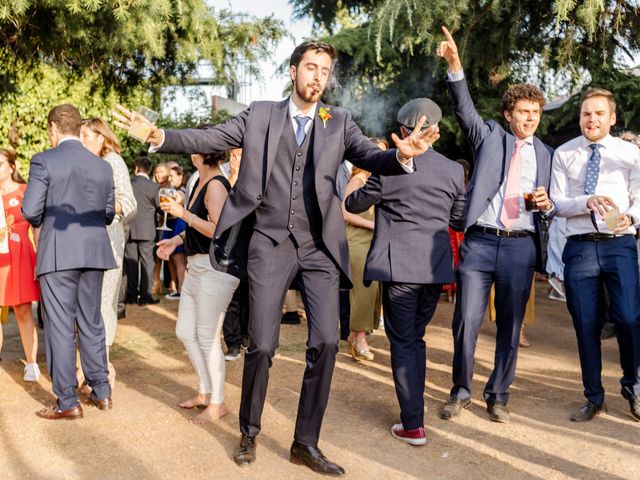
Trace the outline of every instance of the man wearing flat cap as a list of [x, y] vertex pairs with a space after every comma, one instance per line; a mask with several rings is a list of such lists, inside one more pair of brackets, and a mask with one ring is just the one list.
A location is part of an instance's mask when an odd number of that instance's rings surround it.
[[[354, 213], [362, 212], [375, 204], [375, 223], [374, 236], [367, 258], [364, 275], [364, 282], [382, 281], [385, 330], [390, 342], [392, 370], [400, 409], [401, 423], [392, 426], [391, 433], [395, 438], [413, 445], [426, 444], [424, 425], [424, 396], [426, 353], [424, 338], [425, 329], [434, 314], [443, 284], [454, 282], [453, 259], [449, 238], [448, 227], [461, 230], [465, 198], [464, 170], [461, 165], [430, 149], [414, 159], [414, 171], [412, 175], [396, 176], [372, 175], [364, 186], [347, 197], [345, 204], [347, 211]], [[409, 101], [400, 110], [397, 117], [402, 135], [406, 136], [412, 131], [421, 116], [426, 116], [428, 125], [436, 124], [441, 118], [441, 111], [437, 104], [425, 97]]]

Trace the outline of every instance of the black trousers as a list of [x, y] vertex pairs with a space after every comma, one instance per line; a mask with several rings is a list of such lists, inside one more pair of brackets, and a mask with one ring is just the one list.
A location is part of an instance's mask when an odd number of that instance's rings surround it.
[[397, 397], [399, 402], [401, 422], [405, 429], [414, 429], [424, 426], [424, 395], [426, 371], [426, 348], [424, 337], [427, 324], [431, 321], [437, 305], [442, 287], [442, 284], [408, 284], [389, 282], [383, 282], [383, 297], [385, 332], [390, 342], [391, 363]]
[[44, 310], [44, 337], [47, 366], [52, 379], [53, 392], [57, 395], [57, 407], [64, 411], [78, 405], [76, 367], [76, 330], [82, 368], [88, 383], [92, 388], [92, 398], [103, 399], [112, 396], [108, 378], [104, 324], [100, 310], [103, 270], [70, 270], [45, 274], [39, 276]]
[[310, 446], [317, 445], [322, 422], [328, 399], [338, 345], [339, 301], [339, 270], [324, 247], [312, 241], [297, 245], [291, 237], [276, 246], [269, 238], [258, 232], [254, 232], [249, 246], [248, 257], [249, 300], [249, 327], [250, 345], [245, 355], [240, 412], [240, 428], [243, 435], [256, 436], [261, 430], [261, 417], [266, 396], [270, 367], [278, 344], [281, 312], [286, 292], [294, 278], [299, 274], [301, 295], [305, 306], [308, 325], [308, 337], [306, 355], [306, 367], [303, 378], [294, 437], [299, 443]]
[[248, 336], [249, 308], [249, 296], [248, 285], [245, 281], [241, 281], [238, 287], [235, 291], [226, 313], [222, 328], [225, 344], [229, 347], [233, 346], [240, 347], [244, 336]]
[[154, 257], [154, 241], [150, 240], [133, 240], [129, 239], [125, 245], [124, 260], [124, 269], [127, 279], [126, 301], [130, 303], [134, 303], [138, 300], [138, 296], [142, 300], [148, 300], [152, 298], [151, 291], [153, 283]]

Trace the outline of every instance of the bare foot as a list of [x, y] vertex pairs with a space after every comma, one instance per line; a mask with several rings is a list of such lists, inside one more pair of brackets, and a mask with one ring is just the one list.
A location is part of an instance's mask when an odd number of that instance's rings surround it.
[[220, 404], [209, 404], [202, 412], [191, 419], [191, 422], [195, 424], [202, 424], [215, 421], [227, 415], [228, 411], [226, 404], [222, 403]]
[[181, 401], [177, 405], [182, 408], [189, 409], [200, 407], [207, 407], [210, 402], [210, 396], [206, 394], [201, 394], [199, 393], [192, 397]]

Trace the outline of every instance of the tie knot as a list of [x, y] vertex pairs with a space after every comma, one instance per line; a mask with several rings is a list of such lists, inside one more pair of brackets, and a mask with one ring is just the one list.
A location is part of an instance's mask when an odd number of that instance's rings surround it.
[[516, 149], [520, 149], [521, 148], [528, 143], [524, 140], [517, 140], [516, 143]]
[[599, 152], [599, 150], [602, 146], [601, 144], [593, 143], [588, 146], [592, 149], [592, 153]]
[[311, 119], [307, 116], [298, 115], [300, 116], [294, 116], [295, 121], [296, 121], [299, 128], [304, 128], [306, 125], [310, 120]]

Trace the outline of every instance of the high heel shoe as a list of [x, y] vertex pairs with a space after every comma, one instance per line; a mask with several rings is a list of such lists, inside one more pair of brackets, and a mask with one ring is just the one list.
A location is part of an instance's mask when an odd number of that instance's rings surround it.
[[366, 339], [362, 338], [363, 339], [356, 339], [349, 342], [349, 351], [352, 357], [356, 361], [373, 361], [375, 356], [369, 349], [367, 344], [367, 348], [362, 349], [358, 349], [357, 344], [360, 342], [365, 342], [366, 344]]

